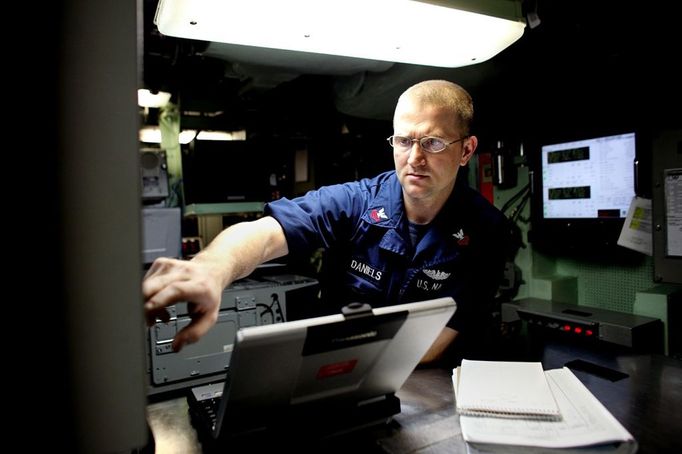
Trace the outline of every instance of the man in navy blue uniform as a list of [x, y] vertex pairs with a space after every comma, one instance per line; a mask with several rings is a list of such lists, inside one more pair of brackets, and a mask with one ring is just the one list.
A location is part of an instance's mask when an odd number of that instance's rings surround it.
[[425, 364], [439, 360], [453, 347], [463, 353], [475, 354], [493, 334], [490, 328], [493, 301], [503, 273], [506, 247], [505, 216], [478, 193], [464, 184], [456, 183], [459, 169], [467, 164], [476, 150], [478, 139], [469, 132], [474, 110], [471, 96], [461, 87], [448, 81], [430, 80], [411, 86], [399, 97], [394, 116], [394, 134], [387, 139], [393, 150], [395, 169], [370, 179], [324, 187], [292, 200], [282, 199], [266, 205], [265, 216], [255, 221], [236, 224], [221, 232], [208, 247], [190, 261], [161, 258], [154, 262], [144, 281], [145, 308], [150, 324], [156, 317], [167, 318], [165, 307], [178, 301], [193, 301], [193, 322], [176, 335], [172, 346], [177, 349], [198, 339], [212, 327], [217, 318], [222, 289], [235, 280], [247, 276], [260, 264], [289, 254], [308, 255], [322, 247], [325, 251], [323, 282], [326, 295], [338, 308], [351, 302], [365, 302], [374, 307], [397, 304], [452, 295], [459, 308], [422, 360]]

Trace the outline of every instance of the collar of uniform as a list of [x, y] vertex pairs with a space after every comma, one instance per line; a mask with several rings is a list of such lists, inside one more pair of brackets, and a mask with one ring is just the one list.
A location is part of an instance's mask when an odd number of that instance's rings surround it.
[[[436, 241], [442, 241], [442, 244], [453, 244], [456, 249], [466, 248], [469, 246], [470, 234], [475, 233], [485, 228], [476, 221], [483, 211], [476, 206], [476, 192], [467, 185], [461, 183], [460, 186], [456, 187], [441, 211], [436, 217], [433, 222], [434, 225], [439, 226], [438, 230], [440, 238]], [[427, 241], [433, 238], [425, 239]]]
[[396, 228], [399, 224], [404, 214], [402, 195], [402, 190], [395, 171], [387, 174], [385, 179], [381, 183], [375, 197], [370, 202], [367, 209], [363, 215], [362, 220], [370, 224], [387, 228]]
[[380, 242], [379, 247], [385, 250], [401, 255], [406, 256], [410, 253], [409, 244], [403, 236], [395, 229], [388, 229], [382, 238]]

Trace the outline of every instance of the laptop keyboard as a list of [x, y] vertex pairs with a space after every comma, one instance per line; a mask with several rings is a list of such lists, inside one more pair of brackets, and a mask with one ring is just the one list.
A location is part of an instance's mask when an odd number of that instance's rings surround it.
[[220, 403], [223, 393], [224, 383], [223, 382], [200, 386], [191, 389], [188, 398], [188, 402], [191, 412], [200, 419], [204, 430], [208, 428], [211, 432], [215, 431]]
[[198, 403], [202, 407], [202, 412], [205, 416], [209, 423], [211, 430], [215, 430], [217, 418], [217, 416], [221, 398], [219, 397], [204, 400]]

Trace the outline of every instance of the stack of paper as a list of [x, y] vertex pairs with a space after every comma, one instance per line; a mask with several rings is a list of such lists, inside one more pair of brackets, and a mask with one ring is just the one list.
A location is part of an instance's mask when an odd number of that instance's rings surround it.
[[[495, 415], [473, 416], [460, 413], [460, 422], [463, 438], [467, 443], [470, 452], [547, 452], [557, 448], [563, 448], [561, 452], [571, 452], [571, 448], [577, 448], [576, 452], [603, 452], [634, 453], [637, 449], [637, 444], [632, 436], [591, 393], [570, 370], [565, 367], [544, 372], [550, 391], [558, 407], [561, 418], [557, 420], [542, 420]], [[453, 371], [453, 384], [458, 410], [462, 401], [470, 401], [471, 397], [467, 395], [473, 387], [476, 394], [485, 393], [484, 386], [489, 386], [490, 396], [495, 395], [503, 401], [510, 399], [504, 396], [503, 392], [492, 385], [489, 377], [479, 377], [480, 387], [474, 381], [470, 383], [482, 369], [476, 368], [474, 373], [467, 378], [467, 371], [471, 372], [463, 361], [462, 366]], [[497, 368], [496, 376], [507, 377], [506, 382], [513, 382], [519, 388], [527, 391], [529, 387], [540, 386], [516, 382], [520, 377], [517, 367], [505, 362], [491, 362], [486, 366]], [[475, 399], [481, 403], [481, 394]], [[504, 383], [504, 388], [509, 388], [508, 383]]]
[[537, 362], [499, 362], [463, 360], [460, 368], [457, 405], [457, 410], [460, 415], [491, 416], [514, 418], [550, 420], [557, 420], [561, 418], [558, 406], [547, 382], [541, 363]]

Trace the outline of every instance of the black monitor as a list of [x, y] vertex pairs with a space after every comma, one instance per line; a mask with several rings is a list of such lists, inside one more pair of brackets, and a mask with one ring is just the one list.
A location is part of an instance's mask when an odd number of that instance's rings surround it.
[[630, 205], [636, 193], [637, 134], [631, 130], [619, 133], [569, 139], [560, 141], [547, 141], [536, 147], [536, 157], [533, 175], [533, 219], [529, 240], [539, 249], [554, 253], [573, 252], [592, 254], [618, 250], [617, 241]]
[[270, 200], [270, 177], [273, 164], [269, 154], [271, 150], [249, 140], [233, 141], [195, 140], [183, 150], [182, 157], [183, 180], [185, 204], [206, 204], [240, 202], [262, 202]]

